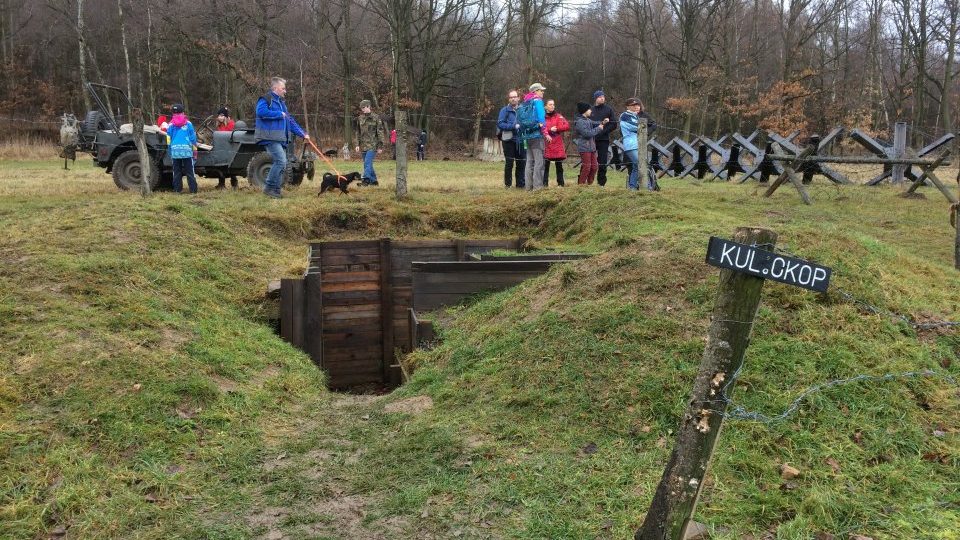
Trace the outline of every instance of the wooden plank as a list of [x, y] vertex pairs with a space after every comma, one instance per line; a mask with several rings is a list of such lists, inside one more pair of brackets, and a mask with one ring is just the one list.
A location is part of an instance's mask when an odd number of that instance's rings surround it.
[[326, 284], [324, 287], [325, 292], [363, 291], [379, 291], [380, 287], [380, 282], [368, 282], [357, 282], [335, 283]]
[[408, 350], [413, 350], [418, 342], [418, 325], [417, 327], [418, 320], [416, 312], [413, 308], [408, 309], [408, 335], [407, 333], [408, 341]]
[[432, 273], [449, 272], [457, 273], [466, 271], [475, 272], [519, 272], [544, 271], [559, 261], [510, 261], [450, 262], [425, 262], [419, 261], [411, 263], [415, 275], [419, 272], [428, 272]]
[[325, 333], [354, 332], [363, 332], [378, 331], [382, 332], [382, 324], [380, 320], [379, 313], [377, 316], [368, 318], [358, 319], [345, 319], [323, 320]]
[[322, 298], [321, 279], [318, 274], [312, 274], [304, 277], [304, 313], [303, 334], [304, 350], [316, 364], [323, 366], [323, 334], [324, 328], [322, 318]]
[[379, 245], [378, 240], [347, 240], [345, 241], [327, 241], [311, 242], [311, 248], [318, 248], [324, 251], [324, 255], [327, 250], [348, 250], [370, 248], [377, 249]]
[[455, 242], [455, 261], [465, 261], [465, 243], [463, 239], [457, 239]]
[[322, 273], [324, 285], [337, 283], [358, 282], [379, 282], [380, 278], [381, 272], [377, 271], [361, 271], [357, 272], [338, 272]]
[[380, 307], [380, 302], [364, 302], [362, 303], [344, 305], [333, 305], [325, 304], [324, 309], [324, 314], [342, 313], [369, 312], [367, 311], [378, 312]]
[[303, 348], [304, 312], [304, 283], [302, 278], [282, 278], [281, 283], [281, 337], [296, 347]]
[[373, 310], [366, 311], [357, 310], [345, 312], [333, 313], [324, 313], [322, 321], [327, 322], [364, 319], [381, 319], [381, 311], [379, 307]]
[[328, 255], [323, 258], [324, 262], [331, 266], [353, 264], [362, 264], [379, 263], [380, 259], [379, 254], [359, 253], [350, 252], [350, 253], [343, 255]]
[[554, 261], [564, 261], [584, 259], [594, 256], [592, 254], [572, 253], [557, 253], [553, 254], [529, 255], [502, 255], [476, 254], [471, 255], [479, 261], [539, 261], [543, 260]]
[[394, 358], [394, 345], [392, 316], [393, 306], [393, 298], [391, 284], [391, 240], [383, 237], [380, 241], [380, 263], [381, 269], [380, 273], [381, 307], [381, 318], [383, 326], [382, 362], [381, 367], [384, 382], [389, 380], [389, 370]]
[[457, 273], [432, 273], [426, 272], [416, 275], [414, 283], [414, 290], [415, 294], [419, 287], [426, 285], [436, 286], [441, 288], [447, 286], [455, 286], [459, 284], [515, 284], [541, 275], [546, 272], [528, 272], [506, 273], [502, 272], [492, 273], [473, 272]]

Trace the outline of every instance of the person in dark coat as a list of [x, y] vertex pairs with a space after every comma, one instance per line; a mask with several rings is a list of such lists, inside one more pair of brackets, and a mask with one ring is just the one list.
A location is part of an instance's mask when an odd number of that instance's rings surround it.
[[508, 94], [508, 103], [499, 112], [497, 124], [497, 135], [501, 142], [505, 160], [504, 171], [504, 184], [506, 188], [510, 188], [512, 183], [518, 188], [523, 189], [525, 184], [524, 180], [525, 174], [525, 154], [522, 143], [518, 139], [516, 112], [520, 102], [519, 92], [511, 89]]
[[595, 138], [599, 168], [597, 174], [597, 184], [603, 187], [606, 183], [607, 164], [609, 160], [610, 133], [617, 128], [617, 116], [614, 110], [610, 106], [606, 104], [606, 97], [603, 90], [597, 90], [593, 95], [594, 104], [591, 108], [591, 119], [601, 123], [604, 119], [609, 120], [599, 134]]

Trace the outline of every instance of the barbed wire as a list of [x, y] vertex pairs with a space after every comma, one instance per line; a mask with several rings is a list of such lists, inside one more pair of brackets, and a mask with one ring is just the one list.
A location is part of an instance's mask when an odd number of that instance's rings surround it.
[[[919, 322], [914, 319], [903, 314], [889, 309], [874, 305], [864, 300], [857, 297], [850, 292], [834, 284], [833, 288], [838, 294], [846, 300], [871, 314], [887, 316], [905, 323], [915, 330], [930, 330], [940, 328], [960, 327], [960, 321], [939, 320], [935, 319], [923, 322]], [[808, 258], [801, 256], [781, 247], [773, 247], [774, 251], [793, 257], [803, 259]]]

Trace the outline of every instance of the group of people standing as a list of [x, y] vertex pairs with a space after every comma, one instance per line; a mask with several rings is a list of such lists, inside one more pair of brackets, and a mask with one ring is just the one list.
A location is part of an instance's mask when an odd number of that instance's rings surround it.
[[[535, 190], [547, 187], [551, 162], [556, 163], [557, 185], [564, 186], [563, 163], [566, 158], [566, 146], [563, 134], [571, 129], [571, 124], [557, 111], [554, 99], [542, 100], [547, 87], [539, 83], [533, 83], [521, 102], [519, 91], [513, 89], [508, 92], [508, 104], [501, 109], [497, 121], [497, 135], [501, 142], [505, 159], [504, 172], [504, 184], [507, 189], [513, 186], [522, 189]], [[607, 104], [603, 89], [593, 93], [593, 105], [582, 102], [576, 104], [577, 114], [572, 127], [574, 140], [582, 162], [577, 184], [592, 185], [595, 177], [598, 185], [606, 186], [611, 138], [611, 134], [619, 127], [628, 170], [627, 188], [639, 190], [639, 160], [638, 131], [641, 120], [646, 122], [648, 133], [655, 131], [657, 125], [644, 110], [642, 102], [636, 97], [625, 101], [626, 110], [618, 117], [612, 107]], [[654, 176], [649, 174], [646, 189], [652, 190], [658, 189]]]

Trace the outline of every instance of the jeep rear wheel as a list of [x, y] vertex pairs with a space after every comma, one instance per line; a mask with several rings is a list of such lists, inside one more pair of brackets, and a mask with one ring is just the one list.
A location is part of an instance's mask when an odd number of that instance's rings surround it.
[[[141, 166], [139, 154], [137, 150], [128, 150], [117, 157], [112, 167], [112, 176], [115, 183], [121, 190], [135, 189], [139, 190], [143, 180], [143, 170]], [[150, 164], [150, 173], [149, 184], [152, 191], [158, 186], [160, 177], [159, 165], [154, 160]]]
[[[255, 188], [262, 191], [266, 184], [266, 179], [274, 161], [268, 152], [259, 152], [253, 156], [248, 164], [247, 171], [247, 179], [250, 185]], [[281, 188], [288, 183], [289, 173], [289, 166], [281, 177]]]

